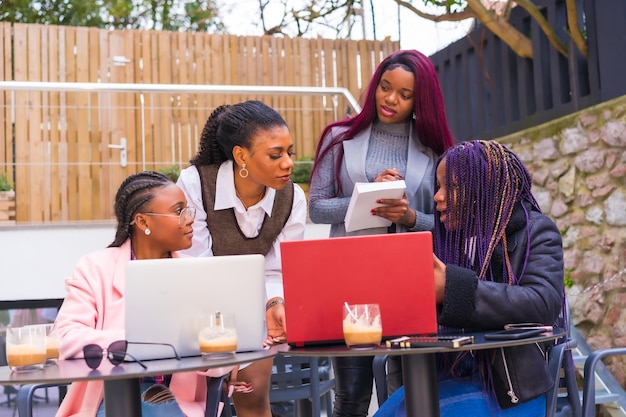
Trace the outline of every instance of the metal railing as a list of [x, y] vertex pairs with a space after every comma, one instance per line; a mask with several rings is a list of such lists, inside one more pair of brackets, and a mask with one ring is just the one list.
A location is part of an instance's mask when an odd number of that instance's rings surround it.
[[[340, 117], [338, 105], [338, 96], [343, 96], [355, 113], [361, 112], [361, 106], [347, 88], [337, 87], [270, 86], [244, 85], [212, 85], [148, 84], [113, 83], [65, 82], [15, 81], [0, 81], [0, 91], [67, 92], [100, 93], [106, 92], [111, 93], [138, 93], [142, 118], [141, 119], [142, 169], [145, 169], [146, 162], [145, 151], [146, 146], [145, 139], [145, 102], [144, 93], [199, 94], [220, 94], [224, 95], [251, 94], [296, 95], [331, 96], [333, 104], [334, 119], [336, 120]], [[108, 148], [119, 149], [122, 154], [122, 159], [125, 159], [126, 146], [124, 138], [119, 145], [110, 143]], [[14, 107], [11, 112], [12, 122], [16, 121]]]
[[0, 168], [7, 172], [15, 185], [18, 223], [37, 223], [102, 220], [111, 218], [110, 205], [117, 185], [128, 175], [138, 170], [159, 170], [173, 166], [182, 168], [197, 151], [202, 130], [207, 117], [216, 106], [254, 98], [262, 100], [281, 113], [289, 125], [299, 159], [314, 156], [318, 136], [328, 123], [362, 109], [348, 89], [336, 87], [264, 86], [248, 85], [202, 85], [9, 81], [0, 81]]

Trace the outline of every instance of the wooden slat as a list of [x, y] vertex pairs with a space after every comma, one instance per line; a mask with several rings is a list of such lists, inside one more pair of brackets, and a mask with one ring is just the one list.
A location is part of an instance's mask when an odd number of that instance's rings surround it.
[[[311, 133], [313, 130], [312, 118], [310, 116], [313, 109], [313, 99], [311, 95], [307, 94], [301, 96], [301, 104], [300, 109], [305, 110], [298, 112], [300, 116], [300, 123], [302, 127], [298, 138], [300, 142], [300, 148], [303, 149], [305, 154], [309, 154], [312, 152], [311, 141]], [[305, 86], [313, 86], [316, 84], [314, 79], [315, 75], [312, 70], [313, 52], [312, 43], [308, 40], [302, 39], [300, 55], [305, 58], [306, 65], [302, 66], [300, 85]]]
[[[142, 122], [141, 97], [141, 93], [127, 94], [127, 101], [132, 104], [132, 117], [133, 137], [135, 153], [135, 159], [137, 164], [134, 170], [139, 171], [146, 169], [155, 169], [150, 166], [144, 166], [144, 146], [142, 134]], [[132, 47], [131, 62], [127, 65], [132, 65], [132, 74], [126, 74], [127, 79], [131, 78], [133, 83], [141, 84], [143, 75], [142, 72], [142, 32], [136, 31], [130, 31], [131, 39], [126, 38], [125, 43], [132, 42]], [[130, 46], [126, 43], [126, 49]], [[131, 113], [129, 108], [129, 115]]]
[[[315, 137], [313, 146], [316, 151], [319, 139], [325, 127], [333, 121], [342, 119], [345, 112], [343, 107], [346, 101], [342, 97], [338, 97], [338, 106], [336, 112], [335, 110], [332, 96], [327, 96], [326, 100], [324, 116], [320, 125], [315, 133]], [[324, 59], [324, 66], [322, 74], [325, 78], [325, 85], [329, 87], [336, 87], [335, 82], [335, 71], [333, 64], [334, 56], [333, 45], [333, 41], [328, 39], [322, 39]]]
[[[158, 95], [159, 108], [155, 133], [155, 139], [154, 160], [158, 161], [162, 161], [165, 155], [169, 154], [172, 145], [173, 135], [172, 130], [173, 116], [171, 99], [172, 95], [164, 93]], [[170, 34], [165, 32], [160, 32], [157, 37], [158, 41], [158, 57], [169, 56], [169, 60], [158, 59], [158, 82], [164, 84], [173, 83], [172, 62], [173, 51], [170, 42]]]
[[[270, 74], [273, 85], [279, 85], [284, 83], [285, 77], [285, 70], [284, 59], [281, 55], [281, 51], [283, 50], [283, 38], [270, 37], [270, 47], [272, 51], [272, 59], [271, 74]], [[275, 101], [275, 108], [285, 120], [286, 116], [285, 111], [286, 103], [286, 99], [284, 95], [279, 95]]]
[[[113, 207], [114, 195], [119, 184], [112, 179], [112, 152], [107, 145], [112, 144], [113, 118], [112, 112], [113, 108], [112, 100], [114, 99], [115, 93], [99, 93], [99, 108], [102, 115], [99, 126], [100, 138], [100, 159], [102, 168], [101, 183], [101, 187], [104, 195], [101, 199], [103, 208], [103, 218], [106, 219], [114, 218]], [[99, 40], [99, 52], [97, 56], [98, 73], [102, 82], [110, 82], [110, 55], [109, 47], [110, 43], [109, 32], [105, 30], [99, 30], [97, 33]]]
[[[323, 123], [324, 115], [324, 97], [320, 96], [311, 96], [312, 106], [312, 111], [309, 113], [311, 118], [311, 127], [304, 139], [307, 146], [303, 151], [301, 157], [313, 155], [314, 151], [315, 138], [319, 133], [320, 128]], [[311, 41], [311, 50], [310, 57], [312, 73], [312, 81], [317, 86], [322, 86], [324, 82], [323, 53], [323, 40], [319, 37]]]
[[[41, 179], [43, 175], [42, 163], [44, 162], [42, 156], [43, 150], [41, 132], [41, 92], [30, 91], [28, 94], [28, 105], [26, 109], [28, 116], [28, 144], [30, 164], [28, 169], [29, 173], [29, 212], [31, 221], [40, 222], [44, 221], [43, 212], [43, 185]], [[28, 46], [27, 50], [28, 60], [28, 64], [27, 77], [29, 81], [39, 81], [41, 78], [41, 31], [42, 27], [39, 25], [29, 25], [27, 29], [27, 38]]]
[[[0, 92], [0, 173], [4, 173], [11, 182], [14, 183], [13, 173], [12, 138], [12, 130], [11, 109], [12, 105], [11, 92], [7, 91]], [[0, 70], [0, 75], [3, 80], [11, 80], [12, 76], [11, 72], [13, 67], [11, 41], [11, 24], [8, 22], [0, 22], [0, 57], [2, 64]]]
[[[156, 94], [150, 93], [143, 93], [137, 97], [140, 100], [138, 108], [138, 114], [140, 121], [138, 125], [139, 131], [139, 136], [143, 135], [144, 141], [143, 145], [145, 154], [147, 160], [153, 160], [153, 153], [155, 138], [153, 128], [158, 116], [154, 110], [154, 106], [158, 104], [158, 98]], [[158, 82], [156, 78], [157, 74], [156, 57], [156, 38], [154, 32], [142, 31], [140, 36], [141, 42], [141, 47], [140, 54], [142, 62], [142, 69], [140, 83], [154, 83]], [[141, 100], [143, 96], [143, 111], [141, 105]]]
[[[222, 46], [223, 50], [228, 51], [227, 55], [223, 57], [222, 83], [226, 85], [233, 85], [246, 84], [246, 81], [239, 78], [237, 70], [245, 64], [243, 53], [245, 42], [244, 38], [239, 36], [225, 36], [221, 38], [223, 43]], [[225, 95], [222, 98], [222, 104], [232, 104], [240, 101], [240, 95], [234, 94], [232, 95]]]
[[[284, 48], [285, 54], [284, 69], [286, 77], [284, 78], [285, 84], [283, 85], [291, 86], [295, 85], [294, 72], [294, 60], [296, 60], [294, 49], [294, 44], [295, 40], [290, 38], [284, 38]], [[289, 94], [286, 98], [286, 110], [284, 115], [290, 127], [292, 136], [297, 138], [297, 131], [295, 123], [296, 123], [293, 110], [295, 103], [295, 96]]]
[[[99, 98], [100, 94], [96, 93], [92, 93], [88, 95], [89, 103], [88, 113], [89, 121], [88, 125], [90, 142], [90, 184], [92, 192], [92, 206], [93, 214], [84, 220], [91, 220], [95, 215], [99, 218], [110, 218], [110, 209], [113, 205], [113, 200], [109, 191], [102, 186], [103, 175], [102, 156], [102, 137], [100, 129], [100, 119]], [[91, 27], [88, 31], [88, 42], [89, 54], [87, 79], [90, 81], [98, 79], [99, 71], [100, 41], [99, 34], [100, 30]]]
[[[181, 158], [180, 157], [183, 153], [188, 154], [189, 150], [190, 129], [190, 93], [180, 94], [177, 102], [178, 108], [178, 122], [176, 126], [177, 134], [177, 141], [171, 155], [163, 162], [169, 166]], [[191, 34], [187, 33], [182, 33], [177, 36], [178, 40], [179, 72], [179, 78], [177, 82], [182, 85], [193, 84], [192, 71], [193, 73], [193, 55], [190, 55], [192, 42]]]
[[[48, 92], [48, 108], [44, 109], [48, 115], [47, 119], [49, 135], [49, 168], [48, 166], [50, 181], [50, 207], [49, 220], [58, 221], [62, 219], [60, 172], [59, 164], [60, 126], [60, 92]], [[59, 38], [59, 27], [51, 25], [47, 27], [47, 33], [49, 41], [47, 46], [48, 56], [48, 68], [43, 68], [47, 75], [47, 79], [51, 82], [59, 82], [59, 62], [60, 64], [59, 49], [60, 45]]]
[[[75, 220], [80, 218], [80, 197], [78, 185], [78, 169], [76, 164], [78, 163], [78, 114], [77, 110], [78, 100], [78, 94], [74, 92], [67, 93], [66, 106], [67, 104], [67, 150], [68, 180], [67, 193], [69, 216], [69, 220]], [[65, 57], [67, 65], [66, 70], [66, 81], [71, 82], [76, 82], [78, 78], [77, 69], [76, 70], [78, 58], [75, 53], [76, 41], [76, 28], [72, 28], [68, 27], [66, 31], [66, 43]]]
[[[127, 156], [130, 165], [136, 156], [134, 152], [134, 146], [127, 135], [126, 128], [126, 120], [127, 116], [126, 101], [123, 93], [112, 93], [110, 100], [109, 141], [108, 145], [119, 145], [122, 138], [126, 138], [128, 146]], [[108, 53], [106, 57], [108, 64], [109, 83], [121, 83], [125, 82], [125, 66], [115, 65], [112, 61], [115, 56], [126, 57], [125, 53], [124, 38], [123, 33], [118, 31], [114, 31], [108, 33]], [[109, 154], [109, 165], [112, 187], [116, 189], [126, 176], [126, 169], [120, 166], [120, 150], [111, 148], [103, 150]]]
[[[58, 97], [59, 99], [59, 133], [57, 158], [59, 190], [60, 210], [59, 220], [64, 221], [69, 220], [69, 201], [68, 197], [69, 177], [68, 154], [68, 111], [67, 102], [69, 93], [60, 92]], [[58, 27], [58, 73], [58, 82], [67, 82], [67, 60], [66, 56], [68, 47], [67, 44], [67, 27]]]
[[[78, 200], [78, 220], [90, 220], [92, 211], [92, 201], [93, 193], [91, 181], [91, 166], [84, 163], [91, 160], [91, 148], [89, 126], [89, 93], [76, 93], [77, 140], [76, 145], [77, 165], [78, 177], [78, 187], [81, 196]], [[76, 82], [88, 82], [89, 78], [89, 59], [83, 58], [89, 56], [89, 44], [88, 29], [81, 27], [76, 29], [76, 52], [78, 58], [76, 62]]]
[[[261, 65], [257, 64], [261, 72], [261, 85], [275, 85], [275, 79], [273, 78], [272, 61], [270, 41], [271, 42], [269, 35], [258, 38], [260, 48], [261, 56], [257, 58], [257, 63], [259, 60]], [[267, 97], [263, 100], [267, 105], [275, 109], [277, 108], [278, 104], [275, 94]]]
[[[137, 146], [137, 126], [135, 117], [133, 115], [137, 108], [136, 101], [138, 97], [136, 93], [121, 93], [125, 111], [124, 124], [122, 135], [127, 138], [128, 148], [128, 166], [124, 168], [116, 166], [119, 170], [121, 178], [120, 182], [132, 173], [136, 173], [142, 169], [142, 155], [141, 148]], [[130, 63], [123, 66], [123, 75], [122, 82], [131, 84], [135, 82], [134, 69], [133, 61], [135, 61], [134, 50], [133, 31], [122, 31], [123, 35], [123, 56], [130, 60]]]
[[[29, 171], [27, 165], [29, 161], [28, 126], [27, 112], [28, 92], [18, 92], [15, 93], [15, 111], [16, 117], [14, 130], [15, 138], [15, 169], [16, 175], [15, 179], [16, 205], [16, 221], [31, 221], [31, 214], [29, 210]], [[17, 81], [27, 81], [27, 54], [22, 53], [20, 54], [14, 54], [14, 79]], [[14, 44], [15, 50], [23, 51], [27, 51], [27, 25], [21, 24], [15, 24], [13, 28]]]
[[[150, 93], [145, 93], [143, 96], [144, 103], [143, 124], [143, 134], [145, 139], [144, 150], [147, 160], [152, 161], [156, 159], [155, 153], [161, 138], [160, 131], [160, 113], [159, 109], [162, 97], [166, 94]], [[150, 83], [159, 83], [159, 70], [158, 51], [159, 39], [158, 32], [150, 31], [142, 32], [142, 43], [141, 56], [143, 64], [143, 69], [141, 82]], [[142, 126], [139, 126], [141, 132]], [[141, 111], [140, 107], [137, 111]]]
[[[42, 220], [47, 221], [51, 220], [51, 199], [52, 201], [51, 189], [53, 178], [50, 171], [52, 165], [50, 155], [50, 119], [49, 115], [50, 103], [50, 93], [42, 90], [40, 108], [38, 111], [41, 115], [41, 126], [39, 130], [41, 133], [41, 167], [42, 173], [41, 182]], [[41, 45], [40, 60], [41, 58], [39, 79], [45, 82], [49, 81], [48, 75], [50, 44], [50, 26], [41, 26], [39, 32]]]
[[[199, 138], [206, 120], [208, 118], [207, 109], [211, 94], [202, 93], [194, 95], [194, 101], [191, 105], [190, 116], [189, 137], [190, 141], [186, 150], [182, 153], [178, 159], [177, 164], [179, 168], [187, 167], [189, 161], [195, 154], [199, 147]], [[210, 60], [207, 55], [210, 49], [210, 35], [202, 33], [197, 33], [193, 35], [193, 61], [195, 64], [193, 83], [199, 85], [207, 84], [207, 74], [210, 70]]]

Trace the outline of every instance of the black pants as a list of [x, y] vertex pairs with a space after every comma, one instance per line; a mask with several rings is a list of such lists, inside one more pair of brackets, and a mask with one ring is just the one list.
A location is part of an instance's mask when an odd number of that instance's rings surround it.
[[[335, 399], [334, 404], [333, 417], [366, 417], [368, 413], [372, 392], [373, 385], [372, 356], [361, 356], [357, 357], [336, 357], [332, 358], [335, 381]], [[389, 395], [402, 385], [402, 380], [400, 360], [400, 356], [390, 356], [388, 360], [387, 367], [388, 372], [387, 379]]]

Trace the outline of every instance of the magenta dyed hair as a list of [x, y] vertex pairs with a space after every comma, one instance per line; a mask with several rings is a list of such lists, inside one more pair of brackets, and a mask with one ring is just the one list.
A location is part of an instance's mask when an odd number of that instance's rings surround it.
[[[440, 222], [439, 216], [435, 216], [434, 244], [436, 254], [445, 264], [452, 264], [474, 270], [482, 280], [489, 280], [516, 284], [520, 277], [516, 278], [508, 256], [506, 234], [506, 229], [516, 203], [525, 201], [530, 203], [535, 210], [542, 212], [531, 192], [531, 176], [516, 154], [498, 142], [476, 140], [459, 144], [444, 153], [437, 165], [445, 158], [446, 164], [446, 221], [448, 229]], [[503, 277], [494, 277], [490, 268], [491, 259], [495, 248], [500, 242], [503, 246]], [[523, 271], [528, 257], [526, 252]]]
[[[452, 146], [454, 141], [446, 119], [444, 102], [437, 74], [434, 66], [430, 59], [416, 50], [400, 50], [390, 55], [381, 62], [372, 76], [365, 92], [363, 107], [360, 113], [352, 117], [332, 123], [325, 128], [318, 144], [316, 160], [321, 159], [335, 145], [352, 138], [373, 123], [377, 117], [375, 94], [383, 74], [387, 71], [400, 67], [414, 74], [415, 78], [414, 91], [414, 112], [415, 116], [413, 128], [422, 143], [439, 155]], [[344, 127], [348, 128], [341, 134], [331, 138], [328, 134], [333, 127]], [[339, 180], [339, 169], [336, 169], [337, 180]], [[327, 144], [323, 141], [331, 141]], [[313, 171], [317, 170], [315, 165]]]

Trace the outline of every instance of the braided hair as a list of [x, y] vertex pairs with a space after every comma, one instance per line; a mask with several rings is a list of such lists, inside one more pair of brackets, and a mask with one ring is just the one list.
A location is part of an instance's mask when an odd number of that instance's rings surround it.
[[[506, 228], [517, 203], [528, 202], [535, 211], [542, 212], [531, 192], [531, 176], [517, 155], [500, 143], [493, 141], [474, 140], [456, 145], [444, 153], [437, 164], [444, 158], [446, 162], [446, 214], [445, 219], [448, 229], [441, 224], [439, 216], [435, 216], [434, 246], [436, 255], [444, 262], [474, 270], [481, 280], [486, 280], [516, 284], [520, 278], [514, 276], [514, 267], [510, 263], [507, 247]], [[498, 245], [502, 245], [503, 258], [502, 276], [493, 276], [501, 273], [491, 269], [492, 254]], [[521, 204], [525, 211], [526, 221], [528, 217], [525, 207]], [[528, 252], [523, 260], [526, 265]]]
[[114, 209], [118, 224], [114, 241], [108, 247], [119, 247], [131, 236], [131, 223], [135, 215], [150, 201], [154, 198], [156, 189], [165, 187], [174, 183], [168, 177], [160, 173], [152, 171], [145, 171], [131, 175], [122, 182], [116, 194]]
[[214, 109], [204, 126], [200, 140], [200, 149], [194, 158], [189, 161], [193, 165], [207, 165], [220, 164], [227, 160], [233, 160], [232, 150], [236, 146], [240, 146], [250, 150], [252, 146], [252, 139], [259, 130], [266, 131], [278, 126], [287, 126], [286, 122], [278, 112], [260, 101], [251, 100], [231, 105], [223, 105]]

